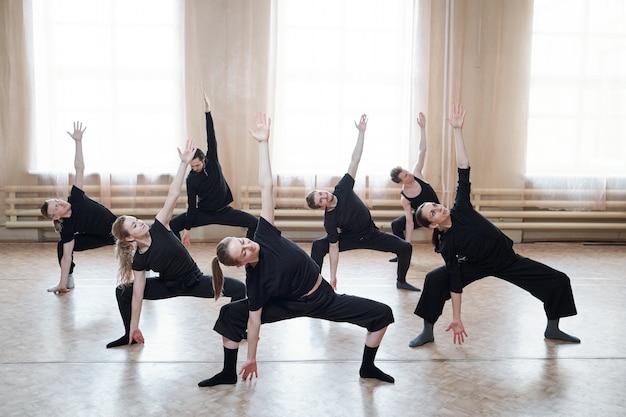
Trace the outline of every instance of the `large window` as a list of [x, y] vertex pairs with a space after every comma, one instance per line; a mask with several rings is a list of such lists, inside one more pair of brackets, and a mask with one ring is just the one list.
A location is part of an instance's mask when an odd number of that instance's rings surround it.
[[369, 119], [362, 159], [358, 171], [359, 175], [375, 174], [388, 180], [388, 172], [393, 166], [409, 163], [402, 156], [408, 159], [409, 137], [416, 118], [411, 113], [412, 78], [414, 2], [403, 0], [376, 1], [372, 0], [275, 0], [276, 26], [276, 115], [274, 129], [273, 165], [275, 173], [281, 176], [331, 175], [342, 176], [347, 170], [358, 133], [354, 124], [364, 112]]
[[626, 24], [626, 3], [622, 0], [535, 0], [533, 46], [531, 83], [527, 169], [528, 175], [603, 176], [626, 176]]
[[33, 29], [30, 37], [34, 80], [34, 142], [31, 171], [49, 173], [73, 172], [74, 144], [65, 132], [72, 129], [72, 122], [79, 119], [87, 128], [83, 143], [87, 172], [116, 173], [160, 173], [172, 166], [176, 147], [184, 142], [182, 58], [182, 0], [54, 0], [29, 0], [26, 27]]

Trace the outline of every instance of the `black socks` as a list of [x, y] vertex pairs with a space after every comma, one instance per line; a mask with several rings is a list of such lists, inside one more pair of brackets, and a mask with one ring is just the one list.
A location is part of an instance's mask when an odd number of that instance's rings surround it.
[[[107, 344], [106, 347], [107, 348], [120, 347], [118, 346], [128, 345], [129, 337], [127, 334], [114, 341]], [[131, 344], [136, 344], [137, 342], [133, 340]]]
[[573, 343], [580, 343], [580, 339], [576, 337], [563, 332], [559, 328], [559, 318], [554, 320], [548, 320], [548, 324], [544, 333], [544, 337], [550, 339], [560, 340]]
[[237, 374], [236, 369], [238, 349], [229, 349], [224, 346], [224, 366], [222, 371], [214, 376], [198, 383], [198, 386], [203, 387], [227, 384], [235, 384], [237, 381]]
[[433, 324], [428, 322], [424, 319], [424, 327], [421, 333], [409, 342], [409, 347], [417, 347], [425, 344], [430, 342], [434, 342]]
[[364, 349], [363, 358], [361, 366], [359, 373], [361, 378], [372, 378], [377, 379], [384, 382], [394, 383], [395, 379], [391, 376], [385, 373], [378, 368], [374, 365], [374, 361], [378, 348], [379, 347], [372, 348], [365, 345]]
[[397, 289], [409, 290], [410, 291], [415, 291], [419, 292], [421, 290], [420, 289], [410, 284], [405, 281], [397, 281], [396, 284]]

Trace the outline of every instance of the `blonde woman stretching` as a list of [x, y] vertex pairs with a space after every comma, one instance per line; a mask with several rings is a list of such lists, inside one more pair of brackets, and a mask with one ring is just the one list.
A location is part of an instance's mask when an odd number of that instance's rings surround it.
[[[219, 277], [221, 282], [213, 282], [212, 277], [203, 274], [187, 250], [170, 229], [169, 225], [188, 165], [194, 156], [195, 148], [192, 141], [188, 140], [184, 151], [178, 150], [180, 161], [178, 171], [170, 186], [167, 198], [162, 208], [157, 214], [153, 223], [150, 227], [143, 221], [131, 216], [120, 216], [113, 225], [112, 232], [116, 239], [116, 253], [119, 260], [119, 273], [120, 281], [116, 291], [116, 298], [125, 329], [124, 335], [118, 339], [107, 344], [107, 348], [115, 347], [145, 341], [139, 326], [143, 299], [157, 300], [181, 296], [191, 296], [207, 298], [220, 297], [223, 287], [223, 294], [234, 300], [245, 298], [245, 285], [236, 279]], [[152, 270], [159, 273], [158, 277], [146, 279], [145, 270]]]
[[211, 378], [200, 382], [198, 386], [211, 386], [236, 383], [238, 378], [236, 369], [238, 349], [243, 333], [247, 330], [248, 347], [246, 361], [239, 372], [244, 380], [258, 376], [256, 356], [261, 324], [275, 322], [298, 317], [307, 317], [354, 324], [367, 329], [363, 357], [359, 373], [361, 378], [372, 378], [393, 384], [394, 378], [376, 367], [374, 359], [388, 325], [395, 322], [391, 308], [383, 303], [359, 297], [336, 293], [328, 282], [321, 276], [319, 265], [292, 241], [282, 236], [280, 231], [274, 225], [273, 180], [271, 170], [268, 144], [271, 120], [266, 118], [265, 114], [256, 114], [256, 129], [250, 131], [251, 136], [259, 142], [259, 180], [261, 188], [262, 208], [254, 239], [226, 237], [216, 247], [217, 255], [213, 261], [213, 273], [216, 278], [222, 275], [220, 262], [228, 266], [245, 266], [248, 299], [230, 303], [222, 307], [214, 330], [222, 335], [224, 354], [224, 369]]

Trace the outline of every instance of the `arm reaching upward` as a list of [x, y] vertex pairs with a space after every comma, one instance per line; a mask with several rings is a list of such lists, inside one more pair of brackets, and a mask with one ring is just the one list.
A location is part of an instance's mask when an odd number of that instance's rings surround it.
[[413, 171], [413, 175], [417, 177], [422, 180], [425, 180], [423, 176], [423, 169], [425, 161], [427, 146], [426, 129], [425, 131], [426, 123], [426, 119], [424, 113], [420, 112], [418, 115], [417, 122], [420, 128], [420, 137], [418, 158], [414, 166]]
[[273, 185], [273, 180], [269, 152], [269, 138], [271, 122], [271, 118], [267, 118], [265, 113], [255, 113], [255, 129], [249, 129], [250, 134], [259, 144], [259, 184], [261, 188], [261, 216], [270, 223], [274, 225], [274, 208]]
[[161, 210], [157, 213], [156, 218], [160, 222], [167, 228], [169, 229], [169, 222], [171, 218], [178, 199], [188, 164], [193, 159], [196, 149], [192, 140], [187, 140], [185, 149], [182, 151], [178, 148], [177, 148], [180, 159], [180, 162], [178, 170], [170, 186], [166, 200]]
[[469, 161], [465, 147], [462, 131], [466, 112], [461, 104], [456, 104], [453, 109], [452, 117], [448, 118], [447, 120], [454, 130], [457, 166], [459, 168], [469, 168]]
[[348, 173], [354, 178], [356, 177], [356, 173], [359, 165], [363, 150], [364, 142], [364, 134], [367, 127], [367, 117], [364, 113], [360, 118], [360, 122], [357, 124], [355, 120], [355, 125], [359, 131], [359, 133], [355, 147], [352, 154], [352, 158], [348, 169]]
[[[462, 133], [462, 129], [466, 112], [464, 110], [461, 104], [455, 104], [453, 110], [453, 114], [447, 120], [454, 130], [456, 153], [457, 167], [462, 169], [469, 168], [469, 161], [465, 147]], [[453, 313], [453, 320], [445, 331], [453, 330], [454, 336], [454, 343], [462, 344], [467, 336], [461, 318], [462, 293], [451, 292], [452, 307]]]
[[210, 102], [207, 95], [206, 96], [206, 92], [203, 91], [204, 107], [205, 114], [211, 111], [211, 107]]
[[74, 124], [74, 129], [73, 133], [67, 132], [70, 137], [75, 141], [75, 154], [74, 163], [75, 171], [76, 175], [75, 176], [74, 185], [78, 188], [82, 189], [84, 185], [84, 170], [85, 166], [84, 162], [82, 144], [82, 140], [83, 134], [86, 129], [86, 125], [83, 129], [82, 123], [77, 120]]

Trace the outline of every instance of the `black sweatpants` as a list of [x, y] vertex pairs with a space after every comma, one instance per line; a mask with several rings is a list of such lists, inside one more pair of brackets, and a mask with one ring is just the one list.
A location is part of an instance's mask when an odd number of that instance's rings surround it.
[[[477, 280], [489, 276], [493, 276], [509, 282], [525, 290], [543, 302], [547, 319], [552, 320], [577, 314], [569, 277], [565, 274], [546, 265], [517, 254], [514, 262], [507, 267], [496, 271], [486, 271], [466, 262], [461, 262], [462, 285], [464, 287]], [[426, 276], [421, 295], [414, 313], [429, 322], [434, 324], [442, 313], [445, 302], [450, 298], [449, 274], [444, 265], [430, 272]]]
[[[144, 292], [144, 299], [151, 300], [165, 299], [180, 296], [189, 296], [205, 298], [214, 298], [214, 293], [211, 276], [203, 275], [199, 279], [195, 284], [187, 287], [181, 285], [173, 287], [171, 283], [155, 278], [146, 278], [146, 282]], [[127, 335], [129, 330], [132, 311], [132, 306], [133, 284], [126, 286], [120, 286], [116, 287], [116, 298], [125, 329]], [[232, 301], [245, 299], [246, 294], [246, 288], [244, 283], [236, 279], [224, 276], [223, 296], [230, 297]]]
[[[392, 234], [386, 233], [379, 230], [374, 230], [369, 235], [359, 238], [354, 237], [341, 233], [339, 235], [339, 251], [341, 252], [356, 249], [368, 249], [386, 252], [392, 252], [396, 254], [398, 258], [397, 269], [397, 281], [402, 282], [406, 282], [406, 277], [410, 264], [412, 253], [412, 244]], [[311, 257], [319, 266], [321, 271], [324, 257], [329, 251], [329, 245], [328, 236], [317, 239], [312, 243], [311, 253]]]
[[[337, 322], [348, 322], [365, 328], [372, 333], [382, 329], [394, 322], [392, 309], [387, 305], [373, 300], [344, 294], [337, 294], [326, 280], [322, 280], [321, 284], [317, 290], [309, 296], [293, 300], [289, 300], [274, 298], [264, 306], [261, 315], [261, 323], [270, 323], [298, 317], [308, 317]], [[220, 310], [220, 314], [214, 328], [216, 332], [233, 341], [240, 342], [246, 329], [249, 315], [249, 301], [245, 299], [224, 305]]]
[[[198, 227], [213, 224], [244, 227], [248, 229], [246, 235], [247, 239], [253, 239], [258, 222], [258, 218], [251, 214], [240, 210], [235, 209], [230, 206], [228, 206], [219, 211], [207, 211], [199, 210], [195, 221], [192, 227]], [[169, 226], [173, 233], [180, 239], [180, 231], [184, 229], [187, 216], [186, 212], [173, 217], [170, 221]]]
[[[111, 235], [105, 237], [86, 234], [76, 234], [74, 237], [74, 246], [73, 251], [75, 252], [88, 250], [115, 244], [115, 238]], [[57, 244], [57, 252], [59, 265], [63, 256], [63, 243], [60, 239]], [[72, 254], [72, 261], [69, 273], [72, 274], [75, 266], [73, 259], [73, 252]]]
[[[391, 224], [392, 233], [402, 239], [406, 239], [406, 216], [402, 215], [394, 219]], [[415, 219], [415, 215], [413, 210], [412, 214], [414, 223], [414, 230], [417, 230], [420, 226]]]

